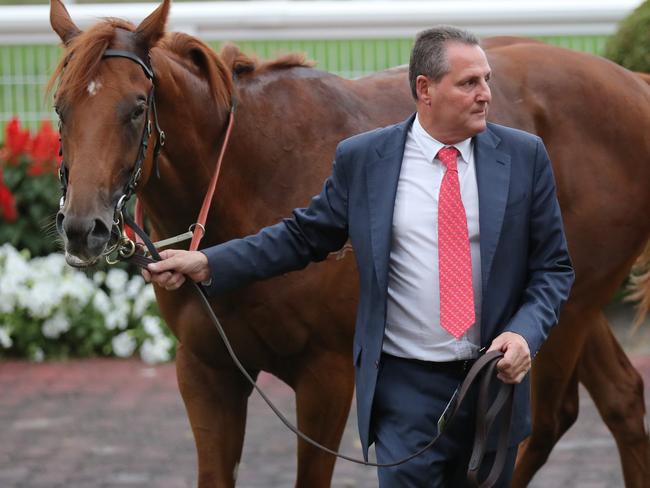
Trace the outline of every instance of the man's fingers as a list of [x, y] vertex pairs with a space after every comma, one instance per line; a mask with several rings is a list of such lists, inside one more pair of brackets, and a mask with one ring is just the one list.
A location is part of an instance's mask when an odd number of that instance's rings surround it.
[[496, 365], [497, 370], [500, 372], [505, 372], [510, 371], [513, 367], [513, 362], [509, 359], [505, 357], [504, 357], [498, 361]]
[[145, 282], [150, 283], [151, 281], [151, 274], [147, 269], [143, 268], [141, 271], [141, 273]]
[[166, 254], [170, 257], [166, 257], [161, 253], [162, 260], [154, 263], [150, 263], [147, 267], [148, 270], [153, 273], [161, 273], [177, 269], [181, 263], [180, 258], [175, 254]]
[[167, 285], [164, 287], [168, 290], [175, 290], [179, 288], [185, 281], [185, 277], [184, 275], [179, 273], [175, 273], [168, 281]]
[[170, 282], [173, 275], [173, 272], [165, 271], [161, 273], [152, 273], [151, 278], [152, 282], [161, 287], [166, 288]]
[[523, 372], [516, 375], [507, 375], [502, 373], [498, 373], [497, 376], [498, 379], [507, 384], [517, 384], [521, 383], [521, 382], [525, 376], [525, 372]]

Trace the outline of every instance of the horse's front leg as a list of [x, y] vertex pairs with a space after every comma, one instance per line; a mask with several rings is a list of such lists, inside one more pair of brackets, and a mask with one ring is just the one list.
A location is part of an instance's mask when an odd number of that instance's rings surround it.
[[219, 369], [207, 365], [199, 360], [186, 349], [179, 345], [176, 361], [177, 374], [180, 391], [185, 404], [196, 444], [198, 457], [198, 488], [231, 488], [235, 486], [244, 438], [248, 397], [252, 390], [239, 371], [231, 367]]

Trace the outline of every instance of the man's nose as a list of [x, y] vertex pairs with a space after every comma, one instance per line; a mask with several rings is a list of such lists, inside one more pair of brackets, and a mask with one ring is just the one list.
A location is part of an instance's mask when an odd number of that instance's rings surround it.
[[491, 91], [487, 81], [483, 80], [484, 81], [481, 81], [477, 95], [477, 98], [476, 98], [478, 102], [485, 102], [489, 103], [491, 100]]

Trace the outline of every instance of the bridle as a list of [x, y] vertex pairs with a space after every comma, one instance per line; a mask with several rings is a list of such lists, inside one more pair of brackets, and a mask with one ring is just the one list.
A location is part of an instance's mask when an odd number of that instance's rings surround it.
[[[102, 58], [120, 57], [128, 59], [138, 64], [142, 69], [145, 75], [151, 82], [151, 87], [148, 94], [145, 115], [145, 122], [135, 163], [118, 199], [114, 211], [111, 232], [112, 239], [103, 253], [110, 265], [117, 262], [109, 257], [117, 251], [119, 257], [124, 258], [132, 256], [136, 250], [135, 243], [126, 237], [124, 230], [125, 218], [123, 212], [126, 204], [134, 194], [141, 178], [143, 165], [148, 151], [149, 143], [152, 133], [152, 121], [150, 115], [150, 110], [153, 114], [153, 121], [157, 136], [153, 152], [152, 166], [155, 173], [159, 178], [158, 157], [166, 141], [165, 132], [160, 128], [155, 97], [155, 77], [149, 54], [148, 57], [149, 63], [145, 63], [141, 58], [134, 53], [126, 50], [108, 49], [103, 52]], [[63, 146], [61, 138], [61, 121], [59, 120], [60, 147], [59, 155], [62, 159], [59, 168], [59, 177], [62, 194], [59, 204], [60, 209], [64, 207], [68, 184], [68, 170], [63, 157]]]
[[[439, 421], [438, 433], [428, 444], [405, 458], [389, 463], [382, 464], [369, 462], [344, 455], [315, 441], [302, 432], [287, 419], [260, 388], [239, 360], [209, 302], [204, 289], [191, 281], [205, 310], [223, 341], [229, 354], [235, 365], [285, 426], [303, 440], [325, 452], [354, 463], [377, 467], [391, 467], [405, 463], [426, 451], [439, 439], [456, 414], [473, 384], [480, 381], [476, 433], [468, 471], [469, 485], [485, 488], [493, 486], [498, 479], [504, 466], [513, 404], [513, 386], [500, 382], [496, 377], [496, 363], [504, 354], [494, 350], [482, 356], [474, 363]], [[142, 174], [142, 169], [152, 132], [149, 112], [151, 108], [157, 133], [156, 145], [153, 152], [153, 164], [155, 173], [159, 177], [157, 159], [165, 141], [165, 133], [159, 127], [155, 98], [155, 79], [152, 67], [135, 54], [128, 51], [109, 49], [104, 52], [103, 57], [120, 57], [129, 59], [139, 64], [152, 84], [147, 100], [146, 121], [137, 158], [130, 176], [115, 207], [111, 234], [117, 236], [114, 243], [104, 251], [109, 265], [124, 261], [143, 267], [150, 263], [161, 259], [155, 245], [139, 224], [129, 217], [124, 206], [134, 194]], [[236, 103], [233, 95], [228, 125], [214, 174], [200, 212], [198, 221], [190, 226], [192, 242], [189, 249], [196, 250], [205, 232], [205, 223], [231, 130]], [[486, 449], [488, 433], [494, 421], [501, 412], [501, 426], [496, 457], [488, 477], [479, 483], [478, 474]], [[138, 247], [124, 232], [124, 223], [132, 228], [145, 245], [153, 259], [137, 251]], [[64, 206], [68, 183], [68, 171], [63, 159], [59, 171], [62, 193], [60, 208]], [[491, 403], [488, 399], [494, 382], [498, 383], [498, 393]], [[107, 257], [117, 251], [117, 258], [113, 260]], [[61, 143], [60, 156], [64, 156]]]

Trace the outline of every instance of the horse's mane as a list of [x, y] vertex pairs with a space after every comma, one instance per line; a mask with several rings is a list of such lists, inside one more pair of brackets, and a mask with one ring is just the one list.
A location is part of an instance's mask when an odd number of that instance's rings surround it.
[[[195, 37], [182, 33], [168, 33], [159, 42], [156, 47], [175, 54], [177, 59], [189, 70], [205, 78], [217, 103], [228, 105], [233, 86], [233, 74], [248, 76], [256, 76], [270, 71], [287, 69], [294, 67], [311, 67], [313, 63], [306, 61], [303, 54], [289, 54], [268, 62], [259, 62], [256, 58], [245, 55], [235, 46], [227, 43], [218, 55], [207, 45]], [[67, 45], [65, 54], [57, 66], [46, 88], [49, 93], [59, 79], [57, 96], [72, 103], [82, 97], [87, 86], [96, 76], [103, 54], [114, 38], [116, 28], [134, 32], [135, 26], [129, 22], [120, 19], [108, 18], [78, 35]]]
[[271, 71], [287, 69], [295, 67], [312, 67], [314, 63], [306, 60], [305, 55], [301, 53], [293, 53], [282, 56], [272, 61], [265, 62], [261, 62], [255, 57], [246, 55], [236, 46], [232, 44], [227, 44], [222, 47], [219, 56], [230, 69], [234, 73], [238, 75], [247, 74], [245, 75], [256, 76]]

